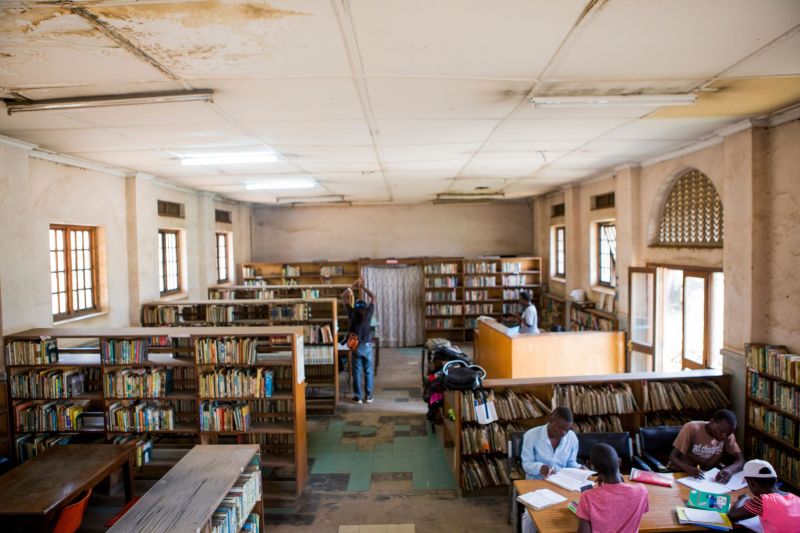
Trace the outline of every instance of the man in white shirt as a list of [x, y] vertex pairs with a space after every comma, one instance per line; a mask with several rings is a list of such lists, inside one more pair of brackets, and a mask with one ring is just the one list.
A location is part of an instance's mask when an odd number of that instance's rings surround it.
[[522, 310], [520, 317], [520, 333], [536, 334], [540, 333], [538, 326], [538, 314], [536, 309], [531, 300], [530, 294], [524, 291], [520, 291], [520, 295], [519, 300]]

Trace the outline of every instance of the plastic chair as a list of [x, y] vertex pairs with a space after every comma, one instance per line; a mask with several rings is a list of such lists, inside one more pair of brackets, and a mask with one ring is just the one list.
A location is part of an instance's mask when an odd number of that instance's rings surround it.
[[61, 510], [53, 528], [51, 533], [74, 533], [80, 528], [83, 518], [92, 490], [90, 489], [80, 496], [78, 501], [65, 507]]

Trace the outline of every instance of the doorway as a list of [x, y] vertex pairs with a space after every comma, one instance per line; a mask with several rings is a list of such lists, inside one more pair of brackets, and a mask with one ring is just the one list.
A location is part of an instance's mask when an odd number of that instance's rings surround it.
[[376, 334], [380, 339], [381, 347], [395, 347], [418, 346], [424, 342], [424, 332], [422, 296], [423, 273], [420, 265], [371, 265], [362, 267], [361, 274], [367, 287], [375, 293], [377, 302], [375, 311], [376, 327]]

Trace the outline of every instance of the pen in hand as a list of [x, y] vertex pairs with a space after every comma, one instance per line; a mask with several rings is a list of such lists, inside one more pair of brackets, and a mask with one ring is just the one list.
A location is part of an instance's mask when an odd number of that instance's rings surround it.
[[697, 472], [695, 476], [697, 478], [702, 480], [705, 477], [703, 472], [701, 469], [699, 463], [696, 467]]

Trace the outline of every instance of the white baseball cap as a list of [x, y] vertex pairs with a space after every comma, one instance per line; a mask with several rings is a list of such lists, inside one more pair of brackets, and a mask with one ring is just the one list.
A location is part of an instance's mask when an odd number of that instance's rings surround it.
[[778, 477], [772, 465], [768, 461], [758, 460], [751, 460], [745, 463], [743, 469], [743, 474], [745, 478], [776, 478]]

